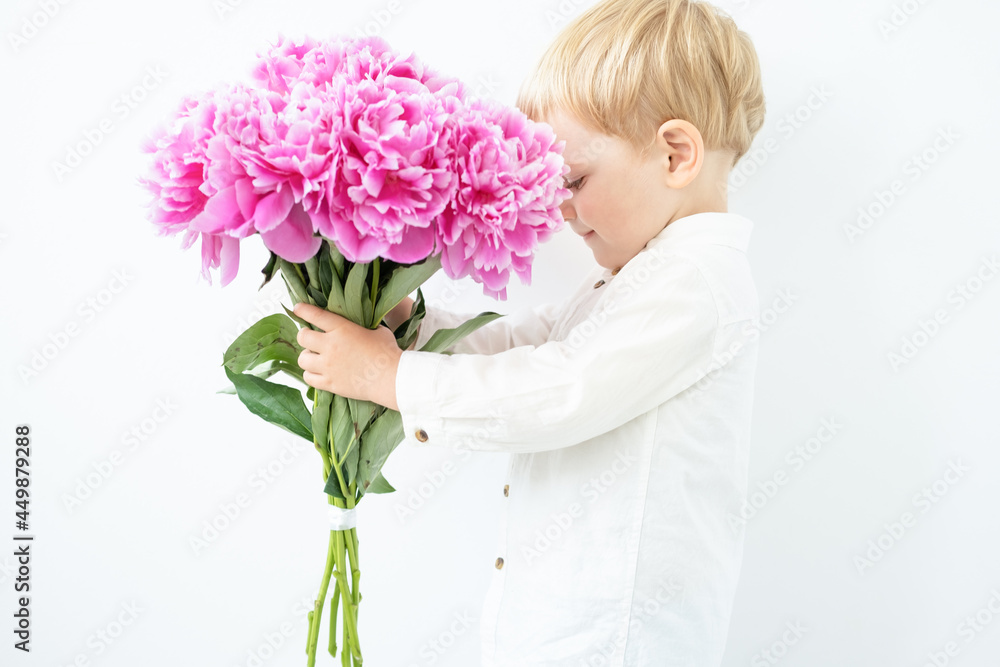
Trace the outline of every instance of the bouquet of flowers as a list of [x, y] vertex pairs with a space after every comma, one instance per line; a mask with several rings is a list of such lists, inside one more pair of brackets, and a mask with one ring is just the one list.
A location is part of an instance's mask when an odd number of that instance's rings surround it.
[[[149, 171], [138, 182], [151, 193], [150, 218], [160, 236], [184, 232], [182, 249], [201, 240], [202, 275], [211, 283], [211, 269], [220, 269], [223, 287], [233, 280], [238, 270], [240, 241], [257, 233], [270, 253], [261, 289], [279, 270], [294, 304], [305, 302], [330, 311], [372, 330], [383, 324], [385, 316], [415, 290], [417, 294], [409, 315], [393, 332], [401, 350], [412, 345], [426, 311], [420, 286], [440, 268], [453, 280], [470, 276], [492, 297], [504, 300], [511, 271], [529, 284], [534, 250], [563, 223], [558, 207], [571, 193], [564, 187], [562, 149], [549, 126], [528, 120], [520, 111], [468, 95], [461, 81], [439, 75], [412, 55], [398, 54], [381, 37], [290, 40], [282, 37], [258, 55], [250, 83], [237, 83], [184, 99], [171, 119], [152, 133], [143, 150], [152, 156]], [[338, 605], [342, 608], [342, 665], [362, 665], [358, 628], [359, 583], [358, 542], [354, 508], [366, 492], [386, 493], [394, 490], [379, 470], [403, 437], [398, 411], [307, 386], [308, 410], [300, 388], [267, 380], [279, 372], [304, 385], [296, 326], [316, 328], [287, 309], [254, 323], [225, 350], [223, 365], [238, 397], [252, 413], [314, 443], [321, 458], [331, 524], [326, 566], [309, 623], [307, 645], [308, 665], [314, 665], [321, 617], [331, 577], [337, 581], [330, 602], [329, 653], [336, 658]], [[440, 353], [499, 314], [486, 312], [455, 328], [436, 332], [420, 350]]]

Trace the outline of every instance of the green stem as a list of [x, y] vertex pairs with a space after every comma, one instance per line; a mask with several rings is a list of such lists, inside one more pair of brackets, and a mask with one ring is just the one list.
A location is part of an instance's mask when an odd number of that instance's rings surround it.
[[318, 596], [314, 603], [313, 613], [309, 630], [309, 638], [307, 646], [308, 667], [314, 667], [315, 663], [319, 629], [326, 595], [332, 572], [333, 565], [337, 557], [335, 550], [337, 546], [332, 530], [328, 546], [328, 554], [320, 589]]
[[328, 651], [332, 657], [336, 657], [337, 651], [336, 632], [337, 622], [337, 610], [340, 597], [340, 585], [334, 587], [330, 605], [330, 614], [329, 637]]
[[350, 617], [351, 609], [349, 593], [346, 587], [346, 578], [343, 572], [343, 562], [344, 558], [343, 549], [343, 533], [338, 531], [337, 536], [336, 552], [337, 556], [337, 569], [335, 573], [341, 594], [345, 601], [344, 608], [344, 618], [342, 642], [341, 657], [342, 665], [350, 667], [350, 632], [351, 626]]
[[[373, 280], [371, 288], [371, 302], [373, 309], [376, 308], [377, 304], [376, 298], [378, 293], [380, 262], [377, 256], [373, 261]], [[376, 326], [379, 323], [372, 323]]]

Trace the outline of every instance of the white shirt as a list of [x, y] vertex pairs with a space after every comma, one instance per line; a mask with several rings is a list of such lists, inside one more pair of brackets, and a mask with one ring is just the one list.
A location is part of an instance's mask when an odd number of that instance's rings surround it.
[[[753, 224], [741, 215], [711, 212], [692, 215], [670, 223], [617, 273], [596, 265], [565, 303], [543, 305], [494, 320], [450, 348], [452, 355], [404, 350], [395, 383], [406, 442], [413, 446], [434, 446], [509, 453], [505, 509], [499, 530], [496, 567], [481, 616], [483, 667], [666, 667], [717, 667], [722, 661], [742, 558], [743, 522], [736, 521], [747, 492], [748, 454], [758, 334], [758, 297], [745, 252]], [[428, 309], [415, 347], [421, 346], [437, 328], [455, 327], [474, 315]]]

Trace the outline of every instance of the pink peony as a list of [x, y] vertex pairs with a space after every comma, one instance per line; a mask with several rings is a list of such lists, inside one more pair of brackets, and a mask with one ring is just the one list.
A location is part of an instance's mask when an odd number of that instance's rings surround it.
[[432, 253], [435, 243], [434, 220], [447, 205], [457, 184], [449, 146], [454, 129], [454, 103], [429, 93], [401, 93], [367, 78], [359, 82], [342, 84], [336, 88], [334, 105], [341, 117], [337, 123], [341, 128], [338, 138], [341, 156], [329, 181], [326, 209], [312, 217], [318, 230], [333, 241], [349, 261], [368, 262], [379, 256], [404, 264], [419, 262]]
[[304, 66], [304, 60], [309, 53], [324, 45], [311, 38], [307, 37], [301, 42], [289, 40], [283, 36], [279, 36], [278, 41], [268, 47], [265, 53], [258, 53], [258, 60], [252, 71], [252, 77], [258, 85], [278, 94], [287, 94], [297, 80]]
[[472, 100], [459, 119], [455, 144], [456, 166], [459, 182], [454, 199], [441, 215], [437, 229], [443, 269], [453, 280], [469, 275], [484, 285], [484, 293], [506, 300], [506, 287], [512, 270], [525, 284], [530, 283], [532, 260], [537, 244], [548, 239], [563, 221], [558, 205], [572, 194], [563, 185], [564, 163], [552, 129], [548, 125], [534, 123], [518, 110], [483, 100]]
[[157, 128], [143, 145], [142, 151], [153, 155], [148, 177], [140, 177], [138, 181], [152, 193], [150, 220], [158, 227], [158, 235], [174, 235], [183, 231], [182, 248], [187, 250], [200, 236], [202, 260], [202, 276], [211, 283], [210, 269], [221, 268], [223, 287], [234, 278], [238, 267], [239, 253], [238, 239], [193, 229], [190, 223], [202, 214], [214, 191], [207, 183], [208, 164], [207, 148], [214, 131], [213, 127], [218, 101], [217, 93], [211, 92], [201, 97], [189, 96], [183, 99], [172, 121]]
[[[322, 103], [320, 99], [307, 98], [304, 112], [308, 118], [303, 122], [297, 97], [288, 102], [279, 94], [237, 84], [220, 100], [215, 120], [215, 134], [208, 144], [208, 185], [213, 194], [204, 211], [190, 224], [193, 229], [213, 234], [223, 234], [240, 239], [259, 232], [266, 247], [284, 259], [294, 262], [304, 262], [318, 251], [322, 239], [314, 238], [311, 221], [299, 202], [306, 187], [316, 189], [304, 179], [295, 157], [297, 137], [317, 126], [313, 121]], [[323, 167], [313, 167], [312, 173]]]
[[323, 234], [352, 262], [370, 262], [379, 257], [402, 264], [413, 264], [439, 251], [446, 274], [453, 278], [470, 276], [483, 284], [485, 293], [504, 299], [511, 272], [530, 283], [531, 261], [538, 243], [547, 239], [562, 220], [558, 207], [571, 193], [562, 186], [565, 167], [550, 126], [532, 123], [520, 111], [487, 101], [469, 100], [463, 83], [427, 68], [412, 54], [400, 55], [379, 38], [279, 41], [259, 55], [253, 74], [256, 85], [236, 84], [200, 98], [186, 98], [170, 127], [160, 130], [144, 149], [154, 155], [150, 177], [139, 180], [153, 193], [151, 220], [166, 233], [185, 231], [184, 248], [202, 239], [203, 275], [210, 280], [208, 269], [221, 268], [223, 286], [236, 277], [240, 239], [259, 232], [266, 247], [289, 262], [304, 262], [316, 254]]

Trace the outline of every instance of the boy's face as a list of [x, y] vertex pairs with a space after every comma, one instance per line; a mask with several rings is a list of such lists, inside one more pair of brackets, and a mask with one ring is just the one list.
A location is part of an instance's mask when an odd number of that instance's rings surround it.
[[599, 265], [612, 270], [623, 266], [671, 221], [678, 205], [677, 194], [663, 181], [661, 164], [655, 159], [640, 160], [639, 153], [623, 140], [591, 131], [570, 114], [558, 109], [542, 120], [553, 127], [557, 140], [566, 140], [563, 157], [572, 170], [566, 175], [566, 184], [573, 194], [560, 207], [563, 217], [574, 232], [582, 236]]

